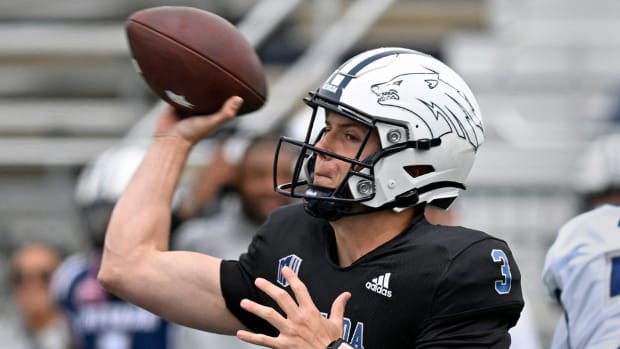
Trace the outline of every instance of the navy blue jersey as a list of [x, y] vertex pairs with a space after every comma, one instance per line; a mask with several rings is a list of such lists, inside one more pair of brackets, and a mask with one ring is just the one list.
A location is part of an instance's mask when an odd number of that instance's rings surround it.
[[403, 348], [508, 348], [510, 344], [508, 329], [516, 323], [523, 305], [519, 270], [509, 248], [505, 242], [479, 231], [458, 227], [435, 226], [429, 223], [421, 216], [416, 217], [409, 227], [398, 236], [365, 255], [347, 267], [341, 268], [337, 262], [335, 241], [332, 227], [324, 220], [311, 217], [305, 213], [301, 205], [292, 205], [276, 210], [259, 230], [248, 250], [238, 261], [223, 261], [221, 268], [222, 291], [231, 312], [251, 330], [272, 335], [277, 334], [276, 330], [266, 322], [240, 308], [239, 303], [244, 297], [279, 309], [276, 303], [254, 286], [254, 278], [262, 277], [284, 288], [292, 295], [292, 291], [278, 271], [284, 266], [291, 267], [306, 285], [318, 309], [327, 316], [333, 301], [341, 292], [348, 291], [353, 295], [345, 308], [345, 322], [343, 338], [358, 349]]
[[66, 314], [79, 349], [168, 349], [168, 323], [155, 315], [145, 310], [127, 302], [105, 291], [100, 285], [96, 277], [100, 263], [100, 256], [77, 256], [68, 257], [55, 274], [52, 284], [52, 291], [58, 302]]

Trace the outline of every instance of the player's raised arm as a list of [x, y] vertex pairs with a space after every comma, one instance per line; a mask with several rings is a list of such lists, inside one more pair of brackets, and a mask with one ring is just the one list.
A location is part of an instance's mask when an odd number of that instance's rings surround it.
[[242, 326], [227, 310], [220, 289], [219, 272], [220, 260], [206, 255], [180, 251], [168, 251], [171, 201], [178, 181], [190, 150], [195, 143], [235, 116], [242, 103], [241, 97], [229, 98], [220, 111], [212, 115], [192, 117], [180, 120], [172, 108], [168, 106], [160, 116], [153, 141], [130, 183], [116, 205], [107, 232], [102, 264], [98, 277], [105, 288], [116, 295], [173, 321], [190, 326], [219, 332], [232, 333]]

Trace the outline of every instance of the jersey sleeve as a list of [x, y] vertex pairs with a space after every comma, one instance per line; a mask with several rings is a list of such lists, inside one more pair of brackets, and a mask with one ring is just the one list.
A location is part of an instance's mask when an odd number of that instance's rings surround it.
[[509, 248], [503, 241], [491, 238], [487, 238], [473, 243], [458, 253], [447, 266], [436, 292], [431, 312], [425, 322], [419, 341], [419, 348], [456, 347], [462, 348], [479, 347], [494, 348], [507, 348], [510, 342], [508, 329], [516, 324], [524, 304], [521, 291], [520, 272]]
[[[591, 245], [590, 236], [597, 234], [586, 225], [581, 225], [581, 219], [577, 219], [572, 219], [561, 227], [554, 243], [547, 251], [543, 271], [543, 281], [549, 298], [559, 301], [559, 295], [566, 285], [563, 281], [570, 278], [570, 274], [572, 270], [580, 270], [579, 265], [587, 265], [587, 261], [592, 255], [584, 253], [583, 250], [588, 251], [585, 247]], [[589, 277], [590, 273], [583, 273], [582, 276]], [[580, 278], [579, 282], [585, 282], [586, 280]], [[585, 234], [578, 234], [583, 231]], [[582, 251], [578, 251], [581, 246]], [[585, 217], [586, 215], [580, 216]]]
[[241, 264], [237, 261], [232, 261], [228, 260], [221, 263], [221, 269], [220, 278], [222, 291], [227, 307], [245, 326], [253, 331], [273, 335], [275, 334], [274, 329], [268, 322], [241, 308], [240, 303], [242, 299], [249, 299], [254, 301], [260, 303], [258, 289], [254, 287], [253, 281], [255, 278], [250, 275], [247, 270], [244, 270]]
[[259, 266], [261, 265], [260, 260], [264, 258], [268, 250], [268, 240], [264, 233], [268, 229], [263, 225], [251, 243], [246, 253], [242, 254], [238, 261], [228, 260], [222, 261], [220, 268], [220, 280], [222, 293], [226, 303], [227, 308], [248, 328], [254, 331], [269, 335], [277, 335], [276, 329], [268, 323], [268, 322], [241, 308], [240, 303], [242, 299], [249, 299], [261, 304], [269, 306], [274, 306], [273, 301], [258, 289], [254, 286], [254, 281], [258, 276], [262, 276]]

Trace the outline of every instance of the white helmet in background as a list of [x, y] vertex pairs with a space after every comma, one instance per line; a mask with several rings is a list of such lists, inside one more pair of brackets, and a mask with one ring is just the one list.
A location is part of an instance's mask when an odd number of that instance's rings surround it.
[[[301, 154], [291, 183], [276, 185], [279, 193], [305, 199], [307, 212], [328, 219], [337, 219], [343, 216], [385, 209], [399, 210], [425, 202], [447, 209], [462, 189], [473, 164], [476, 152], [484, 140], [484, 128], [476, 99], [467, 85], [453, 70], [435, 58], [417, 51], [401, 48], [381, 48], [360, 53], [343, 64], [313, 93], [304, 101], [314, 110], [304, 142], [283, 137], [280, 143], [298, 147]], [[371, 129], [377, 129], [382, 149], [366, 158], [345, 158], [315, 147], [322, 134], [312, 140], [317, 125], [328, 112], [334, 112], [370, 127], [366, 139], [370, 137]], [[337, 188], [326, 188], [313, 185], [313, 166], [317, 152], [349, 162], [351, 166], [347, 176]], [[353, 203], [361, 203], [364, 207], [355, 209]], [[358, 154], [362, 153], [364, 141]]]
[[107, 149], [103, 152], [85, 166], [79, 176], [75, 193], [75, 201], [80, 206], [88, 206], [96, 202], [108, 202], [115, 203], [127, 185], [144, 156], [145, 152], [144, 147], [131, 144], [124, 144]]
[[620, 131], [602, 136], [594, 140], [587, 149], [584, 154], [576, 175], [574, 186], [577, 192], [583, 198], [583, 209], [588, 209], [602, 203], [613, 201], [613, 196], [617, 196], [616, 201], [620, 201]]
[[[114, 206], [128, 184], [142, 160], [146, 152], [147, 144], [139, 142], [124, 142], [105, 150], [82, 169], [75, 188], [74, 199], [80, 211], [80, 219], [94, 246], [99, 248], [103, 246], [105, 232]], [[173, 207], [178, 207], [178, 195], [175, 195]]]
[[80, 210], [80, 219], [88, 235], [95, 247], [102, 247], [107, 226], [114, 206], [124, 190], [144, 156], [146, 148], [136, 144], [120, 144], [104, 151], [83, 168], [78, 179], [74, 195], [75, 201]]

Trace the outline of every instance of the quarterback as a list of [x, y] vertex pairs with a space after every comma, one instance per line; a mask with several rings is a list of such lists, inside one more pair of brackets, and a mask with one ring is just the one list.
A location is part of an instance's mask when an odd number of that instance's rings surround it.
[[476, 99], [464, 81], [449, 67], [429, 55], [405, 48], [380, 48], [358, 54], [344, 63], [317, 89], [304, 100], [312, 110], [305, 140], [282, 137], [275, 155], [276, 166], [283, 147], [296, 149], [299, 155], [290, 183], [276, 183], [276, 191], [303, 201], [277, 209], [259, 229], [248, 249], [238, 260], [221, 260], [207, 255], [168, 249], [170, 202], [190, 150], [195, 143], [235, 116], [243, 100], [232, 96], [217, 114], [179, 119], [171, 107], [161, 114], [151, 147], [115, 209], [106, 237], [106, 246], [99, 279], [108, 290], [171, 321], [213, 332], [237, 335], [241, 340], [272, 348], [509, 348], [509, 330], [517, 321], [523, 305], [519, 270], [507, 243], [486, 233], [461, 227], [450, 227], [428, 224], [423, 215], [425, 204], [447, 209], [463, 189], [477, 151], [484, 141], [484, 127]]

